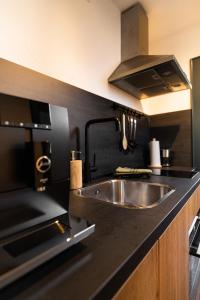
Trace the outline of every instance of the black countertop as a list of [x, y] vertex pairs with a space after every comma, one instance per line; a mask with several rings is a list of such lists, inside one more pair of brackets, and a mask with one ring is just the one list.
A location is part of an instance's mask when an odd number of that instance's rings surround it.
[[110, 299], [133, 271], [173, 219], [189, 198], [199, 184], [200, 178], [200, 174], [198, 174], [192, 179], [186, 179], [157, 176], [151, 176], [151, 178], [142, 181], [154, 182], [168, 184], [177, 190], [158, 206], [150, 209], [127, 209], [119, 207], [100, 201], [92, 199], [78, 198], [72, 194], [70, 201], [70, 211], [73, 215], [84, 218], [96, 224], [96, 232], [89, 237], [53, 259], [3, 290], [0, 294], [1, 299], [59, 299], [74, 299], [78, 300], [91, 299]]

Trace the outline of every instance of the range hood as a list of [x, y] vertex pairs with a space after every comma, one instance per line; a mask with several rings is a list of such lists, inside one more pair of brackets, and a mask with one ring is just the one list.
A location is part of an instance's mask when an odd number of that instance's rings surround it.
[[185, 74], [178, 63], [174, 55], [148, 55], [148, 19], [145, 11], [141, 4], [138, 3], [121, 13], [121, 63], [112, 74], [109, 78], [108, 81], [123, 90], [139, 99], [147, 98], [172, 92], [175, 92], [190, 88], [192, 87]]

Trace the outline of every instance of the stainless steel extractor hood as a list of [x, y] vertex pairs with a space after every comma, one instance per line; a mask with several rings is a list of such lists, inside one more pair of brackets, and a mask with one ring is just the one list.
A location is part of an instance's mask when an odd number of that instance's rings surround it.
[[146, 13], [140, 3], [138, 3], [121, 13], [121, 63], [112, 74], [109, 78], [108, 81], [123, 90], [139, 99], [142, 99], [150, 97], [183, 90], [191, 87], [190, 83], [177, 61], [174, 55], [148, 55], [148, 19]]

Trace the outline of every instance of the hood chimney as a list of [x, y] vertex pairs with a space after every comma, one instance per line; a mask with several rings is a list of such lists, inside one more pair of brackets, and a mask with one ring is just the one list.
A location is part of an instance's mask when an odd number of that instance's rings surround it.
[[121, 63], [111, 75], [108, 80], [111, 83], [130, 94], [139, 99], [142, 99], [150, 97], [183, 90], [191, 87], [190, 83], [177, 61], [174, 55], [148, 55], [148, 18], [144, 9], [140, 3], [138, 3], [121, 13]]

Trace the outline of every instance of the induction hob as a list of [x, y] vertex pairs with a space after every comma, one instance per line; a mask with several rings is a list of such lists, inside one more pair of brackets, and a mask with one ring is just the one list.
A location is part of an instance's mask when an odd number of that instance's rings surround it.
[[181, 170], [171, 170], [159, 169], [155, 169], [157, 170], [153, 170], [153, 174], [155, 175], [164, 176], [172, 177], [183, 178], [192, 178], [197, 174], [199, 173], [197, 171]]

